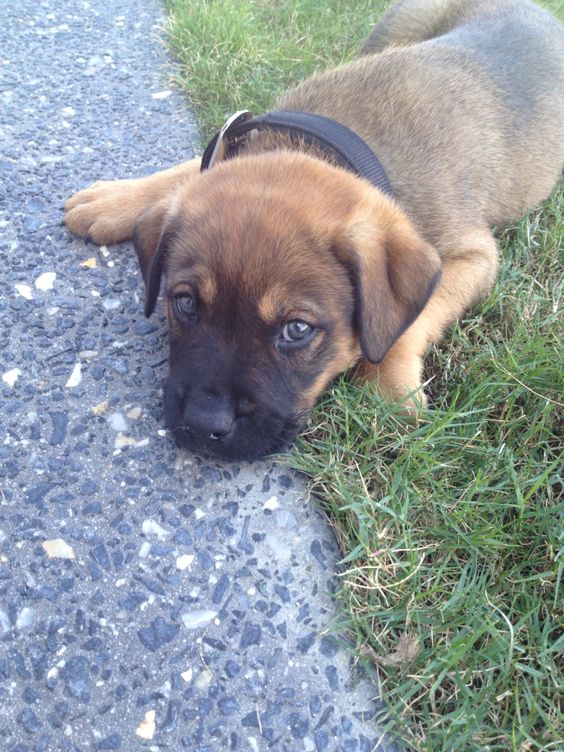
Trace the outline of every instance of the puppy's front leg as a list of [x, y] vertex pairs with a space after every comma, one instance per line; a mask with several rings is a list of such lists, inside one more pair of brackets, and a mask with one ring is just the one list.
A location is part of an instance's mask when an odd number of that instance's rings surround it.
[[121, 242], [132, 238], [136, 219], [143, 210], [165, 196], [186, 180], [193, 179], [199, 174], [201, 159], [197, 158], [142, 178], [122, 180], [97, 182], [72, 196], [65, 204], [65, 224], [74, 234], [92, 239], [96, 244], [108, 244]]
[[443, 268], [441, 280], [426, 306], [416, 320], [392, 346], [380, 364], [372, 365], [362, 361], [358, 371], [359, 377], [375, 382], [379, 390], [386, 398], [401, 401], [409, 411], [427, 403], [422, 387], [423, 358], [429, 346], [440, 338], [448, 326], [465, 313], [469, 307], [487, 294], [495, 280], [498, 266], [498, 249], [494, 238], [488, 230], [474, 230], [460, 237], [455, 245], [443, 250]]

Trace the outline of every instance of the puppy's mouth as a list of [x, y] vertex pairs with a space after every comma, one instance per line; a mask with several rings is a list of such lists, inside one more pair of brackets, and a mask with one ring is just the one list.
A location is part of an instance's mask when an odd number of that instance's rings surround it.
[[188, 428], [177, 427], [169, 429], [178, 447], [209, 457], [235, 462], [240, 461], [251, 462], [262, 459], [274, 454], [288, 451], [300, 428], [287, 432], [287, 437], [282, 435], [262, 446], [248, 446], [222, 438], [216, 438], [212, 435], [207, 439], [203, 439], [193, 436]]
[[165, 387], [165, 424], [178, 446], [198, 454], [223, 460], [252, 462], [276, 453], [288, 451], [297, 435], [305, 423], [306, 415], [280, 416], [266, 409], [257, 408], [251, 415], [242, 415], [233, 418], [229, 421], [223, 420], [221, 415], [213, 414], [210, 420], [203, 423], [194, 421], [192, 425], [189, 416], [181, 401], [176, 398], [172, 389]]

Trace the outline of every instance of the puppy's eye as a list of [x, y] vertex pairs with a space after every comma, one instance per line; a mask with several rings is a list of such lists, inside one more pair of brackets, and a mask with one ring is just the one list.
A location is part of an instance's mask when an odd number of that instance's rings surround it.
[[281, 343], [294, 343], [303, 342], [312, 336], [314, 328], [306, 322], [298, 319], [294, 319], [285, 323], [281, 331]]
[[183, 293], [182, 295], [178, 295], [175, 299], [175, 304], [177, 312], [184, 318], [194, 318], [196, 311], [195, 301], [191, 295], [187, 293]]

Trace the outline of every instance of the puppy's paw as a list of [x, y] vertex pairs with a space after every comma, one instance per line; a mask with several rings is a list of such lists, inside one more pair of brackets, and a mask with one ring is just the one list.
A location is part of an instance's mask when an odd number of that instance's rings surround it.
[[421, 382], [422, 366], [422, 359], [415, 355], [399, 357], [394, 357], [391, 350], [381, 363], [376, 366], [365, 361], [361, 361], [355, 374], [358, 379], [371, 382], [382, 396], [388, 401], [399, 404], [405, 415], [416, 418], [420, 411], [426, 407], [428, 401]]
[[117, 181], [100, 181], [77, 193], [67, 200], [64, 206], [65, 213], [64, 222], [70, 231], [79, 236], [91, 238], [96, 244], [109, 244], [121, 242], [132, 237], [136, 218], [144, 208], [145, 204], [141, 190], [135, 180], [119, 180]]
[[428, 399], [426, 394], [422, 385], [419, 385], [413, 388], [404, 387], [400, 389], [396, 389], [392, 397], [396, 403], [400, 405], [400, 412], [407, 417], [415, 419], [419, 418], [421, 411], [428, 405]]
[[386, 400], [399, 406], [399, 412], [405, 416], [412, 419], [417, 420], [421, 412], [428, 405], [428, 399], [422, 384], [406, 384], [402, 383], [391, 385], [384, 383], [379, 378], [377, 386], [378, 390]]

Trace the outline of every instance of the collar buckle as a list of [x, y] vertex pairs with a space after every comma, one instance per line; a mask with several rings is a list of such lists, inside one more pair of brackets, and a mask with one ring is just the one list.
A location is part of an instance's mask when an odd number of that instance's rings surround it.
[[240, 144], [246, 137], [241, 135], [234, 137], [230, 134], [230, 130], [252, 118], [251, 112], [245, 110], [241, 110], [230, 116], [219, 132], [210, 143], [206, 149], [202, 158], [202, 162], [201, 171], [212, 168], [216, 163], [225, 159], [230, 149], [235, 146]]

